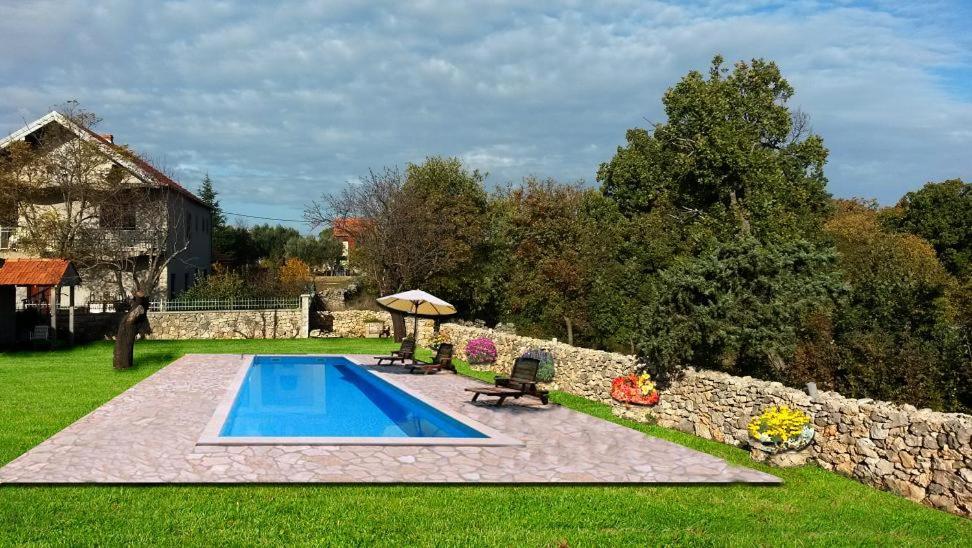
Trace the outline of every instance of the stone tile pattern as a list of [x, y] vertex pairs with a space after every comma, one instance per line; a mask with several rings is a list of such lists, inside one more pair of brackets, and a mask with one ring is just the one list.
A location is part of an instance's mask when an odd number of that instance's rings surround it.
[[771, 405], [787, 405], [804, 410], [813, 417], [816, 434], [811, 448], [811, 460], [821, 466], [876, 487], [889, 490], [913, 500], [960, 515], [972, 516], [972, 415], [941, 413], [866, 399], [850, 399], [833, 392], [822, 392], [813, 400], [804, 392], [778, 383], [708, 371], [688, 371], [684, 378], [665, 391], [658, 406], [652, 408], [626, 407], [611, 400], [609, 394], [611, 379], [636, 369], [635, 359], [629, 356], [574, 347], [561, 343], [528, 338], [476, 327], [445, 324], [441, 329], [451, 337], [461, 357], [468, 339], [485, 336], [496, 342], [499, 358], [491, 369], [506, 374], [511, 361], [529, 348], [549, 348], [556, 357], [556, 375], [551, 387], [614, 405], [615, 414], [640, 421], [657, 420], [658, 424], [737, 446], [747, 445], [746, 427], [752, 415]]
[[464, 388], [479, 382], [445, 372], [429, 376], [409, 374], [399, 367], [376, 368], [383, 376], [437, 400], [440, 404], [524, 441], [524, 446], [494, 447], [421, 446], [196, 446], [197, 439], [246, 356], [234, 355], [189, 355], [179, 359], [0, 469], [0, 483], [75, 483], [98, 482], [129, 483], [343, 482], [384, 483], [674, 483], [779, 482], [771, 475], [730, 465], [720, 459], [555, 405], [542, 406], [526, 397], [500, 407], [470, 402]]

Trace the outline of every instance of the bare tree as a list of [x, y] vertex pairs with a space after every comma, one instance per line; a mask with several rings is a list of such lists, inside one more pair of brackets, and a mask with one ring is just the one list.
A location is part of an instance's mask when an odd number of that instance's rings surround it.
[[93, 130], [99, 120], [94, 114], [79, 108], [76, 103], [69, 103], [56, 121], [30, 133], [25, 140], [8, 144], [0, 155], [0, 205], [15, 210], [17, 219], [17, 245], [21, 250], [44, 257], [57, 257], [72, 260], [89, 281], [115, 287], [118, 295], [131, 294], [129, 309], [121, 321], [116, 338], [115, 368], [130, 368], [135, 336], [139, 332], [150, 332], [147, 320], [148, 299], [155, 293], [168, 266], [189, 248], [189, 236], [183, 216], [183, 195], [164, 182], [165, 175], [132, 151]]
[[386, 168], [378, 173], [372, 170], [358, 182], [349, 184], [338, 194], [322, 196], [321, 200], [311, 202], [305, 210], [305, 218], [313, 227], [342, 225], [349, 228], [353, 226], [357, 255], [355, 264], [380, 293], [390, 292], [401, 288], [404, 282], [400, 265], [404, 262], [397, 257], [396, 240], [402, 229], [406, 228], [399, 215], [405, 213], [400, 206], [403, 194], [404, 176], [398, 168]]
[[[314, 226], [329, 225], [333, 226], [353, 220], [356, 245], [355, 264], [380, 293], [385, 293], [423, 285], [435, 290], [443, 274], [456, 280], [456, 270], [467, 267], [472, 261], [476, 246], [483, 242], [485, 195], [481, 187], [481, 177], [477, 172], [467, 173], [456, 159], [431, 158], [421, 165], [410, 164], [405, 174], [396, 168], [386, 168], [380, 172], [371, 171], [358, 182], [347, 185], [339, 194], [323, 196], [321, 200], [313, 202], [305, 209], [305, 219]], [[463, 181], [455, 185], [449, 182], [449, 178]]]

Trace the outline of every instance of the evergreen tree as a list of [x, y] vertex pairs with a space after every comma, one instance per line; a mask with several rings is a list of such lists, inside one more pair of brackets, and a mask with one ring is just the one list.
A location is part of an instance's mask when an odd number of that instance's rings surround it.
[[213, 209], [212, 219], [214, 228], [217, 229], [224, 227], [226, 222], [225, 216], [221, 208], [217, 198], [218, 194], [213, 185], [210, 176], [206, 173], [198, 190], [198, 195], [201, 200]]

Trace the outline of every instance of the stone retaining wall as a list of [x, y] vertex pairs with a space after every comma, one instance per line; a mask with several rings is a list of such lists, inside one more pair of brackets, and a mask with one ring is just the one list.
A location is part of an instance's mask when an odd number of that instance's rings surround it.
[[690, 371], [662, 394], [661, 402], [653, 408], [627, 407], [612, 401], [609, 395], [611, 379], [635, 370], [635, 359], [629, 356], [574, 347], [561, 343], [517, 336], [480, 328], [446, 324], [441, 328], [456, 345], [459, 355], [464, 358], [465, 343], [470, 339], [484, 336], [493, 340], [498, 349], [498, 359], [492, 370], [507, 374], [514, 358], [530, 348], [547, 348], [555, 355], [555, 378], [550, 387], [613, 405], [616, 415], [636, 420], [651, 422], [736, 446], [745, 445], [748, 441], [746, 426], [752, 415], [771, 405], [784, 404], [804, 410], [814, 417], [815, 436], [811, 448], [812, 461], [825, 468], [934, 507], [965, 516], [972, 514], [972, 415], [943, 413], [866, 399], [851, 399], [832, 392], [821, 392], [813, 399], [804, 392], [778, 383], [708, 371]]
[[514, 359], [530, 349], [541, 348], [551, 351], [555, 357], [555, 378], [547, 386], [552, 389], [560, 390], [605, 403], [611, 403], [609, 393], [611, 380], [616, 377], [634, 371], [635, 360], [632, 356], [571, 346], [565, 343], [529, 338], [487, 329], [448, 323], [441, 326], [441, 330], [454, 344], [460, 359], [465, 359], [465, 347], [469, 340], [482, 337], [490, 338], [497, 347], [497, 361], [489, 368], [497, 373], [508, 374]]
[[307, 322], [307, 311], [303, 308], [285, 309], [221, 311], [153, 312], [149, 312], [148, 316], [153, 332], [148, 338], [153, 339], [283, 339], [306, 336]]
[[[385, 311], [357, 310], [336, 310], [327, 312], [333, 318], [331, 330], [317, 335], [325, 337], [348, 337], [352, 338], [365, 337], [376, 337], [386, 326], [391, 332], [392, 326], [391, 314]], [[418, 341], [420, 345], [428, 341], [434, 330], [434, 321], [429, 319], [420, 319], [419, 324], [419, 334]], [[406, 318], [406, 333], [411, 336], [413, 329], [413, 322], [412, 318]]]

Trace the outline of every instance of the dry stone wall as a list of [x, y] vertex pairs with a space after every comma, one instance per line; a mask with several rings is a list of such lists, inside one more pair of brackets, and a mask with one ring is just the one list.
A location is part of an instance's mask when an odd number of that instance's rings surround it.
[[448, 323], [441, 326], [441, 330], [453, 343], [460, 359], [466, 360], [465, 347], [469, 340], [484, 337], [491, 339], [497, 348], [497, 361], [488, 369], [501, 374], [508, 374], [515, 358], [534, 348], [548, 349], [555, 357], [555, 374], [553, 382], [547, 384], [548, 388], [569, 392], [592, 400], [610, 403], [609, 391], [612, 378], [634, 371], [635, 359], [631, 356], [576, 347], [561, 342], [523, 337], [486, 328], [471, 327]]
[[[330, 331], [319, 333], [312, 333], [312, 335], [327, 337], [348, 337], [352, 338], [367, 337], [377, 337], [383, 328], [392, 329], [392, 322], [390, 313], [383, 311], [359, 310], [335, 310], [327, 313], [332, 317], [332, 326]], [[434, 321], [430, 319], [420, 319], [418, 341], [420, 345], [426, 343], [434, 331]], [[413, 329], [413, 322], [412, 318], [406, 318], [406, 335], [412, 335]]]
[[286, 339], [306, 336], [307, 312], [305, 308], [281, 309], [226, 311], [151, 312], [148, 315], [153, 333], [147, 338], [164, 340], [171, 339], [181, 340], [190, 339]]
[[689, 371], [663, 393], [660, 404], [651, 408], [625, 406], [611, 400], [609, 394], [612, 378], [634, 371], [636, 361], [630, 356], [573, 347], [562, 343], [522, 337], [482, 328], [445, 324], [442, 329], [456, 345], [460, 357], [464, 358], [465, 343], [471, 339], [486, 336], [497, 345], [498, 359], [491, 369], [507, 374], [514, 358], [531, 348], [546, 348], [555, 355], [555, 378], [549, 387], [613, 405], [617, 415], [635, 420], [651, 422], [736, 446], [745, 445], [748, 441], [746, 426], [753, 415], [770, 405], [788, 405], [806, 411], [813, 417], [815, 434], [811, 447], [811, 460], [822, 467], [856, 479], [866, 484], [892, 491], [913, 500], [957, 514], [972, 516], [972, 415], [945, 413], [865, 399], [850, 399], [833, 392], [820, 392], [813, 399], [805, 392], [778, 383], [708, 371]]

